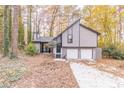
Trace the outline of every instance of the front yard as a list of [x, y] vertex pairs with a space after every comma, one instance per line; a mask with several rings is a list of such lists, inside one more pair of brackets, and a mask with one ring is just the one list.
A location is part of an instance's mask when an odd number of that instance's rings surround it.
[[16, 60], [18, 59], [11, 60], [7, 58], [4, 58], [0, 57], [0, 88], [4, 88], [7, 87], [5, 88], [13, 87], [14, 86], [14, 82], [15, 82], [22, 78], [24, 74], [25, 74], [27, 70], [25, 64], [22, 63], [23, 60], [20, 59]]
[[[59, 61], [56, 60], [55, 62], [54, 58], [50, 55], [48, 54], [42, 55], [44, 54], [35, 56], [32, 57], [24, 55], [19, 55], [19, 58], [17, 59], [11, 60], [8, 58], [2, 58], [4, 57], [0, 56], [0, 87], [6, 87], [25, 88], [55, 88], [55, 87], [59, 88], [63, 88], [82, 87], [123, 87], [123, 82], [120, 81], [124, 81], [124, 61], [119, 60], [107, 59], [98, 60], [97, 62], [86, 61], [81, 61], [79, 62], [75, 60], [74, 62], [74, 66], [72, 63], [73, 60], [68, 61], [70, 62], [64, 61], [64, 62], [59, 60]], [[80, 80], [77, 80], [78, 77], [74, 76], [75, 74], [73, 73], [75, 73], [79, 76], [81, 76]], [[73, 72], [72, 73], [73, 70], [72, 68], [77, 69]], [[80, 85], [81, 80], [82, 82]], [[70, 66], [71, 64], [71, 68]]]
[[[0, 79], [0, 83], [1, 85], [0, 87], [9, 87], [26, 88], [32, 88], [30, 87], [38, 88], [42, 88], [47, 87], [45, 88], [62, 87], [70, 88], [73, 87], [78, 87], [78, 85], [74, 77], [70, 68], [69, 63], [61, 62], [55, 62], [51, 56], [49, 55], [39, 55], [32, 57], [26, 56], [24, 55], [22, 56], [23, 55], [19, 56], [19, 59], [11, 60], [7, 58], [0, 58], [0, 74], [2, 74], [4, 73]], [[3, 82], [7, 81], [6, 82], [6, 83]]]

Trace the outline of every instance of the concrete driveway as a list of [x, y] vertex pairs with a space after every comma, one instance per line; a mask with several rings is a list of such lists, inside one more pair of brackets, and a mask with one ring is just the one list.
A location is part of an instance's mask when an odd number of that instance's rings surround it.
[[124, 78], [119, 78], [121, 77], [114, 76], [111, 74], [104, 72], [100, 71], [96, 69], [83, 64], [76, 63], [72, 62], [74, 63], [70, 63], [70, 66], [75, 77], [79, 85], [79, 87], [84, 88], [120, 88], [120, 87], [124, 88]]

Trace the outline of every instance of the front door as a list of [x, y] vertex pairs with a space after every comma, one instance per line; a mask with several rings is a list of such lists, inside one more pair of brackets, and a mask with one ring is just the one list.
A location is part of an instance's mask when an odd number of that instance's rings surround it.
[[56, 49], [56, 58], [61, 58], [61, 44], [57, 44]]

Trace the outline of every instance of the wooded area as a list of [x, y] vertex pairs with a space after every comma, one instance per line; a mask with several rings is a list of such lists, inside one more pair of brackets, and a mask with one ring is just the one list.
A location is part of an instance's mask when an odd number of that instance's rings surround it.
[[[98, 86], [105, 87], [124, 87], [124, 52], [124, 6], [116, 5], [89, 5], [85, 6], [71, 5], [4, 5], [0, 5], [0, 88], [10, 87], [17, 88], [15, 87], [26, 88], [39, 88], [43, 87], [48, 88], [55, 87], [59, 88], [60, 87], [81, 87], [80, 85], [92, 87], [100, 87]], [[61, 39], [59, 42], [54, 42], [53, 39], [55, 36], [59, 35]], [[67, 41], [69, 46], [62, 46], [62, 41]], [[34, 42], [35, 40], [40, 38], [38, 37], [47, 38], [43, 40]], [[85, 40], [89, 43], [82, 47], [79, 43], [82, 42], [83, 46]], [[67, 53], [62, 57], [61, 56], [64, 52], [61, 50], [66, 50]], [[64, 37], [59, 34], [65, 30], [65, 33]], [[72, 44], [73, 41], [72, 36], [78, 40], [74, 40], [74, 44]], [[70, 53], [70, 59], [66, 57]], [[77, 43], [78, 47], [73, 45]], [[97, 55], [99, 55], [99, 59], [97, 59]], [[83, 34], [79, 32], [84, 31]], [[89, 44], [93, 45], [95, 46], [89, 46]], [[71, 59], [71, 58], [76, 58], [75, 60]], [[85, 38], [79, 38], [83, 36]], [[62, 38], [68, 38], [67, 40]], [[101, 73], [105, 71], [107, 73]], [[108, 75], [112, 73], [112, 76]], [[73, 36], [72, 34], [77, 33]], [[39, 52], [37, 51], [39, 47]], [[82, 85], [80, 83], [83, 81]], [[65, 29], [67, 28], [72, 30]]]
[[0, 37], [2, 41], [0, 45], [2, 45], [1, 48], [2, 51], [4, 56], [7, 56], [11, 54], [13, 57], [18, 54], [19, 51], [24, 49], [32, 40], [40, 35], [46, 37], [46, 36], [50, 36], [54, 37], [60, 33], [68, 26], [72, 23], [79, 18], [81, 18], [81, 23], [101, 33], [98, 43], [99, 47], [103, 48], [108, 48], [110, 49], [106, 51], [113, 50], [111, 49], [116, 48], [124, 51], [123, 44], [124, 46], [124, 6], [82, 6], [82, 7], [77, 5], [73, 6], [72, 5], [64, 6], [51, 5], [47, 6], [43, 5], [43, 6], [32, 5], [26, 6], [16, 6], [7, 5], [3, 6], [0, 6], [0, 34], [4, 37]]

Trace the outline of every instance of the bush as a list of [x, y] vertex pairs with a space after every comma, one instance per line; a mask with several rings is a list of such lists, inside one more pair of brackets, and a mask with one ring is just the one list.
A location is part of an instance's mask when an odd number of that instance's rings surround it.
[[109, 46], [111, 47], [103, 48], [102, 52], [103, 56], [111, 58], [116, 49], [116, 47], [114, 46]]
[[120, 50], [115, 50], [112, 55], [113, 58], [115, 59], [119, 59], [120, 60], [124, 59], [124, 52]]
[[30, 43], [29, 44], [25, 49], [26, 54], [32, 56], [36, 55], [38, 52], [38, 51], [35, 46], [34, 44]]
[[103, 48], [103, 49], [102, 53], [104, 57], [106, 57], [116, 59], [123, 60], [124, 58], [124, 51], [118, 49], [114, 47], [106, 47], [108, 48]]

